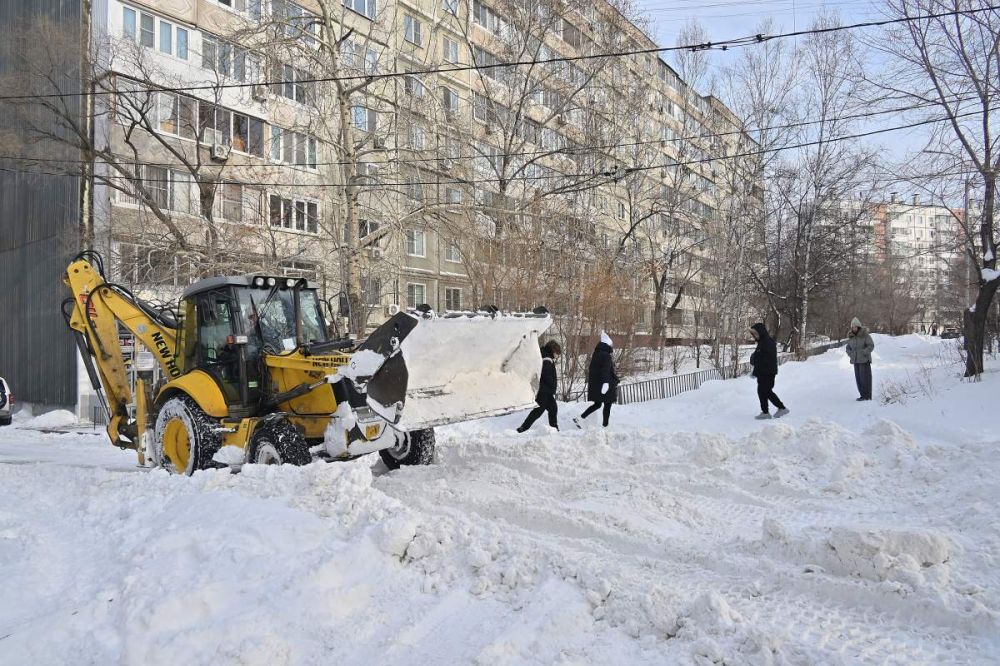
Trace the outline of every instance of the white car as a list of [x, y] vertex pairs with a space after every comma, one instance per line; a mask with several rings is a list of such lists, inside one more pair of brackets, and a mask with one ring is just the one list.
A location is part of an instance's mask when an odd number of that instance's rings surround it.
[[13, 405], [13, 396], [7, 383], [1, 376], [0, 379], [0, 426], [11, 425]]

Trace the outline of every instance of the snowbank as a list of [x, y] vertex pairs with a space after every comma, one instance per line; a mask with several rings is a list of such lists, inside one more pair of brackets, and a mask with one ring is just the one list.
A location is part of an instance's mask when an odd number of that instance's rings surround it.
[[211, 470], [183, 479], [160, 472], [128, 472], [118, 452], [95, 435], [52, 435], [13, 428], [0, 430], [0, 463], [0, 484], [0, 556], [6, 580], [0, 594], [0, 663], [383, 664], [624, 664], [989, 663], [1000, 651], [1000, 528], [994, 514], [1000, 491], [1000, 460], [989, 424], [963, 419], [986, 409], [1000, 382], [996, 373], [977, 385], [961, 384], [939, 341], [914, 337], [876, 340], [875, 381], [887, 384], [926, 371], [933, 393], [894, 404], [854, 403], [853, 377], [841, 351], [782, 367], [777, 389], [793, 413], [780, 421], [756, 423], [752, 381], [718, 382], [671, 400], [614, 409], [608, 430], [591, 420], [579, 431], [568, 420], [582, 406], [562, 405], [560, 433], [538, 425], [524, 436], [513, 432], [521, 414], [440, 429], [438, 464], [387, 472], [375, 456], [345, 464], [315, 464], [302, 468], [246, 467], [237, 475]]
[[75, 414], [67, 410], [54, 410], [49, 412], [33, 417], [24, 421], [20, 424], [26, 427], [39, 429], [42, 428], [57, 428], [73, 426], [78, 424], [78, 420]]

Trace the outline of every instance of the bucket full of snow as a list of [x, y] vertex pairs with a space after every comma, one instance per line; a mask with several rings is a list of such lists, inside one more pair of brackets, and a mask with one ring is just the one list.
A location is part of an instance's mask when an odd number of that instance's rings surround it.
[[420, 313], [399, 313], [379, 328], [358, 351], [374, 350], [386, 359], [367, 382], [367, 402], [372, 409], [399, 430], [411, 431], [445, 424], [503, 414], [532, 406], [537, 388], [542, 363], [538, 338], [552, 324], [549, 314], [525, 314], [509, 315], [478, 313], [438, 316]]

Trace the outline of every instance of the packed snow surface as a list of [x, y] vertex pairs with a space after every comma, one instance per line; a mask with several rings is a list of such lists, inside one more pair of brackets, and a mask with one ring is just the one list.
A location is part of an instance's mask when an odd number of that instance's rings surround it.
[[776, 389], [792, 413], [781, 420], [759, 423], [752, 379], [717, 382], [673, 399], [615, 408], [607, 430], [592, 416], [579, 431], [570, 422], [583, 405], [561, 405], [561, 433], [537, 425], [524, 436], [513, 431], [523, 414], [440, 429], [437, 464], [387, 472], [375, 455], [349, 463], [200, 472], [189, 478], [135, 469], [133, 454], [112, 449], [98, 430], [64, 435], [13, 427], [0, 430], [0, 664], [675, 664], [995, 663], [1000, 653], [1000, 454], [993, 416], [1000, 379], [993, 370], [978, 384], [963, 383], [952, 343], [931, 338], [875, 336], [875, 402], [857, 403], [852, 371], [842, 350], [781, 368]]

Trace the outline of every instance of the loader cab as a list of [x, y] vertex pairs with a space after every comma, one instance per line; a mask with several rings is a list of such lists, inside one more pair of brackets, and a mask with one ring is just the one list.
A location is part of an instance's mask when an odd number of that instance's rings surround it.
[[199, 281], [187, 288], [182, 296], [181, 308], [183, 319], [178, 338], [178, 356], [182, 357], [185, 371], [200, 369], [208, 373], [220, 387], [232, 415], [252, 412], [265, 395], [267, 378], [264, 355], [288, 354], [298, 350], [328, 344], [326, 329], [316, 286], [303, 279], [265, 276], [213, 277]]

